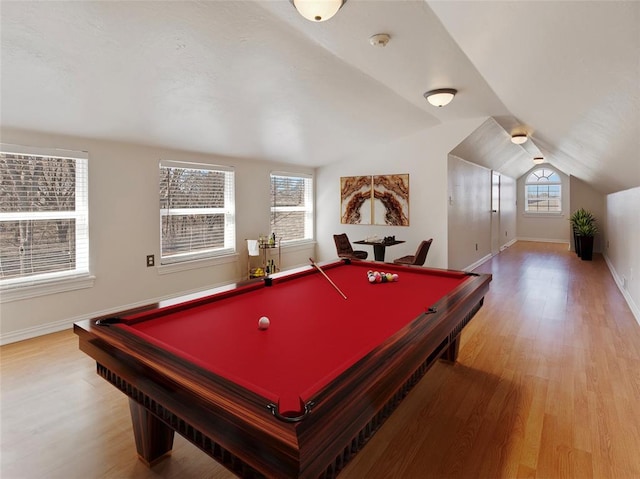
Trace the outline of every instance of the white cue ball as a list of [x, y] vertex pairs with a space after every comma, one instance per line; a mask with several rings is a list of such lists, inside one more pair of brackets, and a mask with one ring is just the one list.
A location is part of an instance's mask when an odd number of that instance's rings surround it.
[[268, 317], [264, 316], [259, 319], [258, 324], [259, 329], [263, 330], [268, 329], [268, 328], [270, 325], [270, 321]]

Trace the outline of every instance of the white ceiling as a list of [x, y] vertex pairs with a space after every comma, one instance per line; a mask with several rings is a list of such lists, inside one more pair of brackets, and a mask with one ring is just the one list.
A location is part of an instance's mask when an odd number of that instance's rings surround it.
[[[640, 185], [640, 1], [585, 2], [349, 0], [332, 20], [314, 24], [299, 16], [288, 0], [169, 2], [113, 1], [91, 2], [10, 2], [1, 1], [1, 126], [140, 143], [231, 156], [319, 166], [344, 159], [364, 148], [382, 144], [447, 121], [472, 118], [489, 119], [453, 153], [516, 178], [532, 167], [531, 157], [540, 154], [564, 172], [580, 178], [606, 194]], [[460, 90], [452, 104], [440, 109], [430, 106], [422, 96], [425, 91], [446, 86]], [[510, 133], [524, 128], [533, 140], [520, 147], [509, 143]], [[367, 38], [382, 31], [392, 37], [385, 48], [371, 47]]]

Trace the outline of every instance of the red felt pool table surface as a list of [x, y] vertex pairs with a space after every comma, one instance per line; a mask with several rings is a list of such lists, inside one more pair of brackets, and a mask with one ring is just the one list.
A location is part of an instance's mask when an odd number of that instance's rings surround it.
[[[413, 387], [437, 360], [456, 361], [462, 331], [482, 306], [492, 276], [354, 260], [319, 265], [348, 298], [344, 298], [312, 265], [281, 273], [264, 280], [256, 279], [73, 324], [81, 350], [96, 360], [96, 373], [128, 396], [136, 446], [140, 459], [151, 466], [171, 452], [175, 431], [242, 478], [335, 478], [348, 462], [365, 445]], [[399, 274], [399, 282], [370, 284], [366, 275], [371, 268]], [[257, 328], [260, 316], [270, 317], [271, 325], [266, 331]]]
[[[274, 280], [271, 287], [248, 286], [243, 293], [227, 296], [188, 308], [171, 306], [150, 312], [122, 317], [124, 323], [117, 325], [170, 352], [265, 397], [279, 406], [280, 414], [299, 414], [304, 404], [323, 387], [356, 362], [412, 321], [420, 317], [441, 298], [468, 279], [464, 273], [380, 265], [379, 270], [400, 275], [398, 282], [370, 283], [366, 273], [373, 268], [371, 263], [358, 263], [345, 266], [341, 262], [322, 266], [324, 271], [346, 296], [346, 301], [321, 274], [314, 270]], [[270, 318], [270, 327], [263, 331], [257, 327], [261, 315]]]

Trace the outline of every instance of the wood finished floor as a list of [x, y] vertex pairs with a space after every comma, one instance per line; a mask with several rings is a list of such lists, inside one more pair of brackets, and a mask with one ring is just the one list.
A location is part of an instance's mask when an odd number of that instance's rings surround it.
[[[596, 255], [592, 262], [581, 261], [561, 244], [519, 242], [477, 269], [495, 275], [483, 308], [463, 332], [459, 360], [454, 366], [438, 362], [426, 375], [359, 455], [342, 472], [339, 479], [520, 478], [640, 478], [640, 328], [617, 288], [601, 256]], [[176, 478], [231, 478], [235, 477], [177, 434], [172, 456], [149, 470], [136, 458], [127, 398], [95, 374], [95, 363], [77, 349], [77, 339], [71, 330], [1, 347], [0, 475], [1, 479]]]

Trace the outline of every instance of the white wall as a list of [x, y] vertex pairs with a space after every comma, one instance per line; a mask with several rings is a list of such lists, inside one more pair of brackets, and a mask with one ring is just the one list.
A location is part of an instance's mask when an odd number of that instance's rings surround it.
[[[257, 238], [260, 233], [269, 234], [270, 174], [271, 170], [313, 173], [312, 169], [260, 161], [242, 160], [128, 144], [59, 136], [9, 129], [2, 129], [2, 142], [37, 147], [88, 151], [89, 159], [90, 270], [96, 279], [92, 288], [0, 303], [0, 343], [6, 343], [66, 328], [77, 320], [111, 312], [188, 292], [196, 291], [243, 279], [247, 268], [246, 245], [245, 238]], [[223, 263], [163, 275], [157, 267], [147, 268], [145, 262], [146, 254], [154, 254], [159, 265], [159, 159], [167, 159], [234, 166], [236, 174], [236, 221], [238, 254]], [[314, 244], [283, 251], [283, 268], [298, 266], [314, 254]]]
[[[591, 212], [596, 218], [599, 231], [594, 238], [594, 252], [603, 252], [603, 232], [605, 217], [605, 199], [603, 195], [581, 180], [573, 176], [570, 176], [570, 212], [567, 219], [578, 209], [583, 208]], [[574, 250], [573, 240], [570, 247]]]
[[505, 175], [501, 175], [500, 200], [500, 243], [501, 249], [514, 241], [517, 237], [517, 184], [516, 180]]
[[[391, 261], [397, 257], [414, 253], [421, 239], [434, 238], [425, 266], [447, 268], [447, 155], [452, 149], [481, 124], [484, 119], [475, 119], [441, 125], [412, 135], [381, 147], [368, 148], [343, 161], [319, 168], [316, 177], [317, 190], [316, 204], [317, 252], [319, 261], [329, 260], [337, 256], [332, 234], [346, 232], [352, 242], [370, 236], [395, 236], [407, 243], [387, 248], [385, 261]], [[340, 223], [340, 177], [357, 175], [408, 174], [410, 183], [410, 225], [406, 227], [363, 225], [344, 225]], [[369, 253], [369, 258], [373, 259], [372, 247], [364, 246]]]
[[[535, 165], [526, 173], [517, 180], [517, 233], [518, 239], [523, 240], [566, 243], [569, 245], [571, 236], [570, 225], [568, 219], [570, 215], [570, 186], [569, 177], [564, 173], [551, 165], [545, 164], [543, 165]], [[562, 215], [529, 214], [525, 214], [525, 180], [532, 170], [542, 167], [556, 171], [560, 177], [562, 182]]]
[[492, 185], [492, 171], [449, 154], [448, 165], [448, 266], [453, 269], [464, 269], [491, 255], [491, 207]]
[[[489, 258], [492, 253], [491, 237], [492, 227], [491, 199], [492, 195], [492, 171], [488, 169], [460, 158], [450, 155], [448, 177], [449, 186], [448, 201], [448, 259], [450, 268], [467, 270], [472, 269], [480, 263]], [[500, 173], [500, 202], [498, 239], [501, 250], [516, 239], [516, 180]]]
[[639, 324], [640, 322], [640, 187], [612, 194], [605, 196], [605, 209], [606, 213], [603, 227], [605, 241], [604, 256], [615, 280], [622, 292]]

